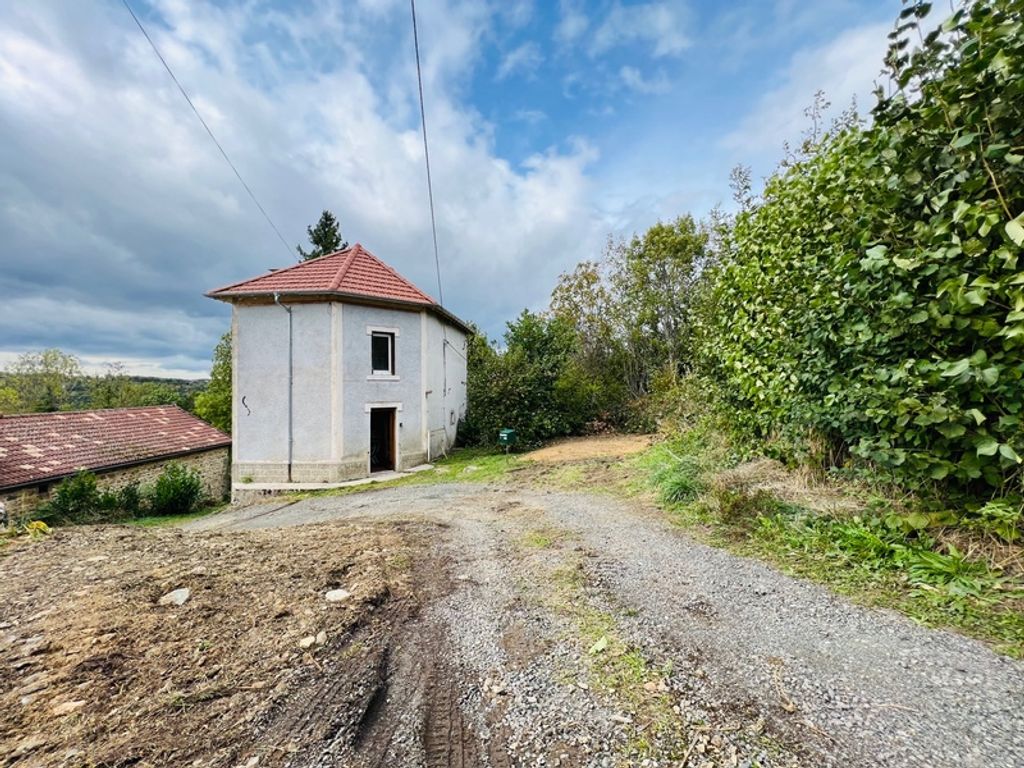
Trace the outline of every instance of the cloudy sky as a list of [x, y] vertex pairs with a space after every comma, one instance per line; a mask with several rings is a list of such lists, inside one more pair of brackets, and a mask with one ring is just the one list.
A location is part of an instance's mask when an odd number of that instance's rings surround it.
[[[495, 337], [521, 308], [543, 308], [558, 273], [600, 253], [608, 234], [627, 235], [687, 211], [700, 215], [729, 198], [728, 171], [740, 162], [765, 175], [805, 125], [803, 110], [820, 87], [839, 108], [857, 94], [866, 107], [900, 0], [677, 0], [628, 2], [624, 0], [419, 0], [418, 9], [445, 304]], [[22, 351], [54, 346], [76, 353], [88, 364], [122, 360], [133, 372], [205, 376], [211, 349], [228, 324], [229, 309], [202, 292], [294, 261], [220, 156], [119, 0], [37, 0], [0, 5], [0, 365]], [[436, 293], [408, 0], [209, 1], [129, 0], [185, 88], [289, 244], [305, 243], [305, 228], [327, 207], [336, 213], [350, 242], [359, 241], [430, 293]]]

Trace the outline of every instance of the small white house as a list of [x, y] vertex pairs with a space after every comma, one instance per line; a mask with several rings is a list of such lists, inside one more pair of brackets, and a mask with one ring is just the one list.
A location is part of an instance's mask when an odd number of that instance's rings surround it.
[[344, 250], [212, 291], [206, 295], [232, 304], [233, 365], [232, 474], [233, 482], [334, 482], [363, 477], [377, 471], [408, 469], [443, 455], [455, 442], [457, 426], [466, 413], [467, 325], [359, 244]]

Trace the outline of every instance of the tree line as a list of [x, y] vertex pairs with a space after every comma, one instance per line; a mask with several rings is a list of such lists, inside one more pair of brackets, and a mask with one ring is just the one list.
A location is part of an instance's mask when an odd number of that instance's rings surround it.
[[34, 352], [26, 352], [0, 371], [0, 413], [6, 414], [173, 404], [191, 411], [197, 394], [206, 386], [204, 381], [134, 376], [128, 374], [123, 363], [108, 363], [105, 372], [98, 374], [87, 374], [83, 372], [79, 359], [74, 355], [55, 348]]
[[850, 109], [829, 127], [822, 124], [823, 97], [810, 108], [810, 131], [755, 192], [747, 169], [732, 173], [736, 209], [728, 215], [718, 210], [701, 221], [686, 214], [627, 241], [611, 241], [600, 259], [582, 263], [559, 280], [547, 311], [523, 314], [510, 324], [501, 345], [478, 335], [470, 347], [468, 439], [491, 442], [498, 426], [516, 427], [527, 442], [611, 426], [648, 429], [665, 416], [696, 405], [714, 412], [744, 444], [787, 461], [824, 467], [862, 465], [884, 471], [900, 484], [955, 489], [973, 494], [1020, 493], [1024, 450], [1024, 265], [1024, 25], [1021, 4], [1012, 0], [978, 0], [957, 6], [938, 27], [926, 30], [931, 4], [910, 1], [899, 14], [884, 64], [887, 77], [866, 120]]

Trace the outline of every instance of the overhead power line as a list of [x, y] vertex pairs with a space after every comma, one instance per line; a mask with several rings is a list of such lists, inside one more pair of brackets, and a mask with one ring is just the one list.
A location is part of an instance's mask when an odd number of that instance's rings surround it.
[[429, 203], [438, 291], [438, 302], [443, 305], [443, 294], [440, 268], [439, 263], [439, 254], [434, 202], [429, 154], [424, 102], [423, 84], [420, 57], [416, 16], [415, 0], [410, 0], [418, 85], [419, 99], [426, 171]]
[[236, 177], [251, 199], [291, 256], [295, 255], [292, 249], [240, 173], [198, 110], [190, 97], [175, 75], [168, 63], [129, 4], [128, 0], [122, 0], [124, 6], [160, 61], [174, 83]]

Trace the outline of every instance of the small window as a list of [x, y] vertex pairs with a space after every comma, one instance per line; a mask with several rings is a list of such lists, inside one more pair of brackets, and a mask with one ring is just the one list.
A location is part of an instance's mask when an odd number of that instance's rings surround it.
[[394, 333], [375, 332], [371, 333], [371, 352], [372, 374], [377, 375], [394, 375], [395, 371], [394, 360], [394, 343], [395, 337]]

